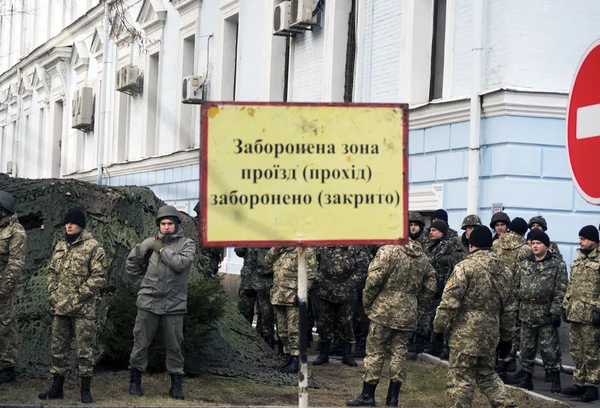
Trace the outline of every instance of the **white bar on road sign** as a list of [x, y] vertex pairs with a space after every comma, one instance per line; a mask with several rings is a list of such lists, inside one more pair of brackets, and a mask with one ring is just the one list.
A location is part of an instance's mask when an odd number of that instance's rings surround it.
[[576, 138], [581, 139], [596, 137], [600, 137], [600, 104], [596, 104], [594, 105], [584, 106], [577, 109]]

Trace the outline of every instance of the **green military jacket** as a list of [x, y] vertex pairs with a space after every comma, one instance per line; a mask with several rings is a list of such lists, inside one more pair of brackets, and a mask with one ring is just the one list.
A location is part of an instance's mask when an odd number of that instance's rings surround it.
[[244, 263], [240, 272], [241, 278], [240, 288], [243, 290], [246, 289], [251, 289], [255, 291], [260, 291], [271, 290], [273, 279], [273, 272], [272, 268], [267, 268], [264, 262], [264, 260], [269, 248], [243, 248], [237, 247], [234, 250], [238, 256], [244, 258]]
[[[272, 268], [274, 274], [273, 285], [270, 295], [272, 305], [291, 306], [295, 303], [298, 287], [298, 254], [296, 247], [278, 248], [274, 247], [270, 249], [265, 257], [265, 264], [267, 268]], [[307, 289], [310, 289], [315, 279], [317, 267], [317, 263], [314, 250], [308, 247], [304, 249], [305, 255], [307, 275]]]
[[594, 311], [600, 311], [600, 254], [598, 247], [586, 255], [578, 248], [578, 255], [571, 266], [570, 278], [564, 300], [563, 305], [566, 311], [569, 321], [578, 323], [591, 324]]
[[514, 290], [512, 277], [501, 259], [490, 250], [477, 250], [468, 256], [456, 266], [445, 287], [441, 301], [434, 320], [434, 331], [439, 333], [448, 332], [449, 348], [471, 356], [480, 357], [493, 355], [499, 341], [499, 335], [502, 340], [511, 341], [515, 328], [515, 311]]
[[548, 250], [545, 257], [538, 261], [532, 253], [518, 266], [517, 293], [517, 299], [519, 307], [519, 317], [522, 322], [532, 326], [539, 326], [551, 324], [551, 315], [561, 316], [563, 310], [562, 306], [568, 280], [566, 266], [562, 260]]
[[442, 294], [444, 286], [454, 267], [458, 261], [455, 246], [452, 239], [445, 236], [437, 240], [431, 240], [426, 252], [430, 262], [436, 272], [437, 288], [435, 297], [439, 299]]
[[79, 316], [91, 318], [95, 318], [96, 300], [102, 287], [105, 283], [105, 272], [108, 265], [105, 253], [101, 245], [95, 240], [90, 232], [84, 229], [79, 236], [73, 243], [69, 243], [65, 240], [61, 241], [55, 246], [48, 270], [48, 289], [51, 306], [54, 314], [64, 316]]
[[321, 247], [315, 250], [318, 267], [317, 272], [319, 279], [318, 298], [337, 304], [354, 303], [357, 298], [357, 290], [361, 285], [363, 280], [366, 276], [371, 256], [364, 246], [331, 246], [327, 247]]
[[0, 225], [0, 291], [10, 295], [16, 288], [24, 265], [27, 248], [27, 236], [25, 230], [19, 222], [16, 214], [14, 214]]
[[514, 285], [516, 285], [517, 275], [517, 270], [520, 263], [528, 256], [532, 254], [531, 249], [524, 237], [514, 232], [509, 231], [501, 235], [499, 239], [493, 241], [493, 250], [504, 262], [511, 272], [513, 279]]
[[367, 279], [363, 293], [363, 304], [366, 314], [373, 322], [395, 330], [406, 331], [416, 330], [417, 316], [422, 314], [431, 307], [432, 301], [436, 288], [435, 270], [430, 264], [419, 243], [411, 239], [407, 245], [387, 245], [381, 248], [369, 266]]

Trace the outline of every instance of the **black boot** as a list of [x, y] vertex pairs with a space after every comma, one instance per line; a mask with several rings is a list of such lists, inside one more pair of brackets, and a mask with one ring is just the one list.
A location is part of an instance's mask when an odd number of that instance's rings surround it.
[[326, 342], [320, 342], [320, 352], [316, 359], [314, 360], [312, 364], [315, 365], [322, 365], [324, 364], [329, 363], [330, 342], [324, 341]]
[[561, 394], [568, 396], [573, 397], [581, 396], [586, 390], [586, 388], [573, 384], [573, 386], [567, 388], [562, 390]]
[[496, 373], [497, 371], [499, 377], [504, 384], [515, 384], [512, 379], [507, 372], [507, 367], [508, 363], [502, 360], [499, 360], [496, 367]]
[[63, 390], [64, 382], [65, 378], [61, 376], [54, 375], [53, 385], [52, 385], [51, 389], [38, 395], [38, 399], [61, 399], [64, 397]]
[[330, 355], [333, 356], [341, 356], [342, 354], [343, 348], [343, 344], [339, 338], [335, 338], [330, 348]]
[[174, 399], [180, 400], [184, 400], [184, 395], [182, 389], [183, 374], [171, 374], [171, 386], [169, 392], [169, 396]]
[[351, 354], [352, 344], [350, 343], [344, 343], [342, 354], [342, 364], [345, 364], [351, 367], [355, 367], [357, 366], [357, 362], [353, 359]]
[[81, 377], [81, 387], [80, 391], [81, 395], [81, 402], [84, 403], [91, 403], [94, 401], [93, 400], [90, 389], [91, 383], [91, 377]]
[[509, 361], [507, 365], [507, 372], [512, 373], [517, 371], [516, 359], [513, 359]]
[[529, 390], [533, 390], [532, 374], [527, 372], [520, 381], [517, 386], [521, 388]]
[[544, 382], [548, 382], [549, 383], [553, 381], [553, 376], [551, 371], [547, 370], [545, 370]]
[[585, 390], [581, 397], [581, 401], [586, 402], [590, 402], [595, 401], [599, 399], [598, 390], [596, 387], [592, 387], [588, 386], [589, 387], [585, 387]]
[[375, 406], [375, 391], [378, 384], [372, 384], [363, 382], [363, 389], [361, 394], [355, 399], [347, 402], [346, 406]]
[[4, 369], [0, 371], [0, 383], [12, 382], [16, 380], [15, 372], [14, 367], [11, 366]]
[[399, 399], [399, 394], [402, 383], [400, 382], [390, 381], [388, 389], [388, 392], [386, 400], [386, 407], [398, 407]]
[[130, 386], [129, 391], [130, 395], [143, 396], [143, 391], [141, 386], [142, 372], [137, 369], [133, 368], [130, 371]]
[[274, 368], [278, 369], [278, 370], [283, 368], [290, 364], [291, 357], [289, 354], [285, 354], [283, 363], [278, 365], [274, 366]]
[[551, 393], [560, 393], [561, 391], [561, 386], [560, 371], [553, 371], [555, 372], [550, 372], [552, 380], [551, 391]]
[[524, 377], [526, 373], [527, 372], [523, 369], [522, 369], [518, 371], [514, 376], [510, 377], [510, 381], [506, 384], [518, 384]]
[[299, 369], [299, 357], [297, 356], [292, 356], [291, 355], [289, 364], [279, 370], [280, 372], [285, 373], [293, 374], [298, 373]]
[[365, 339], [357, 339], [356, 342], [352, 356], [354, 358], [364, 358], [366, 355], [366, 343]]

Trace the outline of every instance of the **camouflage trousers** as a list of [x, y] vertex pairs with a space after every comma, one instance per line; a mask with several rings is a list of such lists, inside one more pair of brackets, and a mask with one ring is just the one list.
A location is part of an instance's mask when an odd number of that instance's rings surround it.
[[250, 323], [252, 323], [254, 316], [255, 310], [255, 306], [257, 299], [255, 291], [253, 296], [246, 293], [240, 288], [239, 294], [238, 305], [237, 303], [238, 310], [246, 319]]
[[325, 342], [332, 342], [336, 334], [340, 336], [341, 340], [345, 343], [355, 343], [352, 321], [354, 306], [352, 303], [342, 304], [335, 304], [319, 298], [320, 316], [318, 323], [318, 328], [320, 341]]
[[369, 329], [369, 323], [370, 321], [364, 310], [362, 299], [362, 289], [358, 291], [357, 300], [354, 305], [353, 320], [353, 324], [354, 336], [356, 340], [360, 340], [365, 341], [368, 335]]
[[575, 369], [573, 377], [574, 384], [581, 386], [600, 387], [600, 327], [595, 327], [589, 324], [584, 324], [572, 322], [570, 326], [570, 334], [571, 342], [570, 351], [575, 364]]
[[146, 311], [138, 309], [133, 332], [134, 339], [132, 351], [129, 359], [130, 364], [129, 368], [135, 368], [142, 372], [146, 370], [148, 362], [148, 349], [153, 341], [160, 322], [162, 319], [163, 339], [166, 350], [166, 365], [167, 371], [171, 374], [184, 374], [184, 359], [181, 350], [181, 344], [183, 340], [183, 324], [184, 314], [170, 315], [159, 315]]
[[4, 297], [0, 297], [0, 369], [3, 369], [16, 366], [18, 354], [18, 331], [15, 310], [11, 295]]
[[276, 319], [277, 333], [283, 344], [285, 353], [294, 356], [299, 356], [299, 317], [298, 308], [293, 306], [278, 305], [274, 305], [275, 317]]
[[521, 322], [520, 346], [521, 344], [520, 357], [523, 368], [526, 372], [534, 373], [534, 362], [536, 355], [539, 341], [544, 368], [547, 371], [560, 371], [561, 365], [561, 353], [560, 349], [558, 329], [551, 324], [534, 327]]
[[389, 381], [404, 382], [406, 378], [406, 361], [407, 345], [408, 341], [412, 335], [412, 332], [395, 330], [381, 325], [371, 321], [366, 344], [366, 356], [364, 359], [365, 373], [363, 378], [365, 383], [375, 384], [379, 383], [386, 353], [386, 349], [389, 345], [391, 357], [389, 369]]
[[71, 349], [72, 343], [74, 340], [77, 357], [77, 364], [80, 377], [91, 377], [93, 373], [94, 362], [93, 357], [93, 345], [96, 334], [97, 326], [97, 322], [93, 319], [81, 317], [54, 315], [52, 319], [51, 360], [51, 367], [50, 372], [54, 375], [65, 376], [70, 366]]
[[257, 291], [257, 295], [256, 299], [258, 320], [256, 328], [257, 332], [265, 339], [271, 339], [274, 335], [274, 314], [273, 307], [271, 303], [269, 290]]
[[500, 407], [507, 407], [515, 405], [505, 386], [494, 369], [495, 360], [495, 356], [493, 352], [488, 356], [484, 357], [476, 357], [461, 353], [455, 349], [451, 349], [449, 359], [448, 382], [447, 386], [448, 390], [448, 395], [454, 402], [454, 408], [467, 408], [472, 406], [475, 388], [476, 385], [486, 397], [493, 408]]

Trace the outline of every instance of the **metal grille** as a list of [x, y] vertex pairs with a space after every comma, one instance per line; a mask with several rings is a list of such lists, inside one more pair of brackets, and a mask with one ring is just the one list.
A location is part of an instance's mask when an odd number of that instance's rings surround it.
[[349, 16], [348, 27], [348, 36], [346, 58], [345, 78], [344, 95], [344, 102], [352, 102], [353, 98], [353, 93], [354, 77], [356, 57], [356, 12], [357, 0], [352, 0], [351, 9]]

